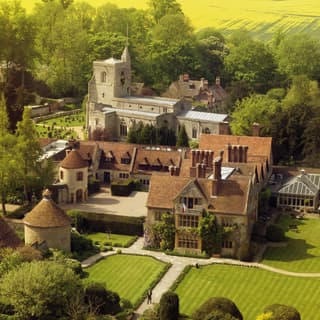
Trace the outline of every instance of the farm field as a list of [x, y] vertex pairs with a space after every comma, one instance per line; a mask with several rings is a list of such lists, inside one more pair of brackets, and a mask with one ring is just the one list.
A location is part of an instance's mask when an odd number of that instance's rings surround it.
[[[278, 223], [286, 231], [287, 243], [287, 247], [268, 248], [263, 260], [262, 263], [278, 268], [296, 272], [316, 272], [320, 273], [320, 220], [319, 218], [311, 219], [311, 218], [299, 220], [295, 219], [293, 220], [290, 216], [282, 215]], [[298, 230], [297, 231], [289, 229], [289, 225], [297, 225]]]
[[[191, 20], [196, 29], [212, 26], [228, 34], [234, 30], [244, 28], [248, 29], [255, 37], [266, 40], [270, 39], [275, 31], [280, 30], [291, 33], [298, 32], [306, 32], [316, 37], [319, 37], [320, 19], [320, 1], [316, 0], [285, 0], [281, 1], [273, 0], [226, 0], [222, 1], [218, 0], [202, 0], [198, 1], [184, 0], [177, 0], [181, 4], [184, 12]], [[147, 0], [87, 0], [92, 6], [99, 6], [108, 2], [117, 4], [120, 7], [135, 7], [141, 9], [147, 9]], [[37, 0], [22, 0], [22, 3], [30, 12]]]
[[134, 305], [138, 302], [161, 273], [165, 271], [167, 267], [166, 264], [150, 257], [118, 254], [109, 257], [100, 261], [91, 267], [84, 270], [90, 274], [88, 280], [96, 282], [105, 283], [107, 288], [118, 293], [121, 297], [129, 300]]
[[180, 301], [180, 312], [190, 315], [205, 301], [211, 297], [225, 297], [230, 299], [236, 303], [242, 314], [244, 319], [249, 320], [255, 320], [257, 315], [261, 314], [266, 306], [276, 303], [290, 305], [296, 307], [299, 311], [301, 315], [301, 319], [315, 319], [314, 316], [317, 315], [320, 305], [318, 297], [320, 293], [320, 278], [302, 278], [286, 276], [254, 268], [220, 265], [212, 265], [199, 268], [191, 268], [191, 269], [175, 291], [179, 295]]
[[136, 238], [135, 236], [131, 236], [127, 235], [102, 233], [101, 232], [99, 233], [88, 234], [87, 233], [86, 238], [90, 239], [95, 243], [99, 243], [99, 245], [102, 245], [106, 243], [106, 242], [110, 244], [107, 245], [122, 247], [126, 247], [133, 242]]

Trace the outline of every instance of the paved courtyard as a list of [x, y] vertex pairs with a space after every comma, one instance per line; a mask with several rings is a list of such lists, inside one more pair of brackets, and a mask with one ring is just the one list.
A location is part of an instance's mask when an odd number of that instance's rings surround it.
[[147, 216], [147, 210], [146, 205], [148, 193], [146, 192], [140, 192], [134, 191], [127, 197], [112, 196], [110, 188], [101, 188], [101, 192], [90, 196], [87, 202], [74, 204], [66, 204], [59, 206], [65, 210], [76, 209], [87, 212], [103, 213], [108, 214], [128, 216], [137, 217], [143, 216]]

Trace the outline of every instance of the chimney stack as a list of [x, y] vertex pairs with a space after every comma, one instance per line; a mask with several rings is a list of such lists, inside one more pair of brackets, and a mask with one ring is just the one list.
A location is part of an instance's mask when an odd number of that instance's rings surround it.
[[260, 136], [260, 124], [255, 122], [254, 124], [253, 122], [252, 129], [252, 136]]
[[197, 163], [196, 168], [196, 177], [199, 178], [205, 178], [206, 172], [206, 165], [203, 163]]
[[219, 76], [217, 76], [215, 82], [215, 83], [217, 86], [221, 86], [221, 80]]
[[221, 168], [223, 155], [223, 151], [220, 151], [220, 155], [214, 159], [213, 166], [213, 172], [212, 191], [212, 196], [217, 196], [219, 191], [219, 186], [221, 178]]

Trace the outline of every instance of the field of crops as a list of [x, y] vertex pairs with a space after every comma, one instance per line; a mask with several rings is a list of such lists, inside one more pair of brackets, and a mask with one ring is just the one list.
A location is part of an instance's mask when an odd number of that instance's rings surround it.
[[[270, 39], [273, 33], [279, 29], [290, 33], [299, 32], [306, 32], [316, 37], [320, 37], [320, 1], [316, 0], [235, 0], [201, 0], [197, 1], [183, 0], [178, 0], [181, 4], [184, 12], [191, 20], [196, 29], [208, 26], [212, 26], [223, 31], [227, 35], [234, 30], [244, 28], [248, 29], [255, 37], [266, 40]], [[117, 4], [120, 7], [135, 7], [145, 9], [147, 8], [147, 0], [86, 0], [92, 5], [97, 6], [109, 2]], [[23, 5], [30, 11], [37, 0], [22, 0]]]

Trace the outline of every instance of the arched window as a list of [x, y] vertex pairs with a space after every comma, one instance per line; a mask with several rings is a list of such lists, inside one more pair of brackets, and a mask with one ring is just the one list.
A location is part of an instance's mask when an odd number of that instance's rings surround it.
[[122, 136], [126, 137], [127, 135], [127, 127], [126, 123], [124, 119], [122, 119], [120, 123], [120, 136]]
[[197, 137], [197, 130], [194, 126], [192, 129], [192, 138], [196, 139]]
[[105, 71], [104, 70], [101, 74], [101, 82], [106, 82], [106, 77], [107, 75]]

